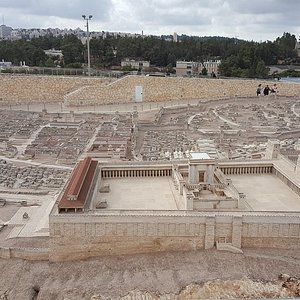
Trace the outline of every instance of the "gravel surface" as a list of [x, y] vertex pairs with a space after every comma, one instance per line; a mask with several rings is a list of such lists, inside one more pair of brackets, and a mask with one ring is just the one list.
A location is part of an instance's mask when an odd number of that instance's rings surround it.
[[295, 251], [286, 251], [262, 249], [244, 250], [244, 254], [233, 254], [214, 250], [191, 252], [174, 252], [121, 256], [109, 256], [80, 261], [56, 263], [0, 259], [0, 299], [26, 300], [31, 299], [43, 300], [58, 299], [95, 299], [149, 299], [214, 299], [242, 297], [277, 297], [290, 295], [288, 291], [282, 288], [277, 276], [282, 272], [300, 278], [300, 250]]

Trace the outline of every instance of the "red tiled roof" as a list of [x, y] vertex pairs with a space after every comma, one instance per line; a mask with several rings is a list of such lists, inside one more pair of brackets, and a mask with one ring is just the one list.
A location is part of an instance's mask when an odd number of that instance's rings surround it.
[[85, 171], [85, 167], [80, 164], [84, 162], [85, 161], [81, 161], [78, 165], [74, 171], [72, 176], [60, 201], [58, 205], [59, 210], [60, 209], [81, 208], [83, 209], [85, 205], [87, 198], [88, 193], [90, 189], [91, 185], [96, 169], [98, 162], [90, 159], [90, 164], [89, 162], [88, 167], [85, 178], [84, 177], [83, 182], [79, 190], [78, 195], [76, 200], [70, 200], [68, 199], [71, 194], [70, 193], [75, 181], [78, 177], [82, 178], [81, 174], [77, 175], [77, 174]]
[[78, 196], [78, 195], [87, 173], [91, 162], [91, 157], [86, 157], [85, 159], [78, 164], [72, 176], [72, 182], [70, 181], [68, 196]]

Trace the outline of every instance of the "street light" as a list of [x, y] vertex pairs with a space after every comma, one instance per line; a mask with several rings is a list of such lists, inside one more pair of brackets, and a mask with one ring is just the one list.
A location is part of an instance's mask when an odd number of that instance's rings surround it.
[[89, 20], [91, 20], [93, 16], [92, 15], [86, 16], [87, 15], [82, 15], [82, 17], [85, 21], [86, 19], [87, 35], [87, 43], [88, 59], [88, 76], [92, 75], [91, 74], [90, 69], [90, 55], [89, 38]]

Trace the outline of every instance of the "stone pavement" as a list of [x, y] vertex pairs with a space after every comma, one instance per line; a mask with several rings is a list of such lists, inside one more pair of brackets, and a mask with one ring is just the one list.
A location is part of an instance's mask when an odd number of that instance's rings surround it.
[[241, 175], [226, 175], [231, 178], [234, 185], [238, 191], [243, 193], [247, 196], [245, 200], [252, 210], [257, 211], [296, 211], [300, 212], [300, 197], [278, 178], [271, 174], [245, 174]]

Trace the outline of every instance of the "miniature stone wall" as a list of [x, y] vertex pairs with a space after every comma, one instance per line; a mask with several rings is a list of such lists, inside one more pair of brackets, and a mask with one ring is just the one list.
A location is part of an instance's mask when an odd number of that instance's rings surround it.
[[[256, 96], [256, 88], [259, 83], [270, 86], [274, 82], [259, 80], [195, 78], [136, 76], [127, 76], [117, 80], [110, 78], [96, 78], [49, 76], [27, 75], [16, 75], [0, 74], [0, 105], [42, 102], [51, 102], [64, 101], [68, 105], [85, 105], [102, 104], [125, 103], [133, 102], [135, 86], [143, 86], [143, 98], [145, 102], [159, 102], [175, 100], [220, 98], [221, 97], [252, 97]], [[279, 95], [291, 96], [300, 95], [300, 84], [281, 82], [276, 82], [278, 87]]]
[[187, 214], [183, 212], [170, 213], [162, 212], [148, 213], [116, 212], [109, 214], [93, 215], [89, 214], [75, 215], [50, 215], [50, 260], [53, 261], [81, 259], [101, 255], [116, 255], [177, 250], [187, 250], [210, 249], [214, 247], [216, 242], [225, 241], [234, 247], [239, 248], [255, 247], [295, 249], [300, 247], [300, 217], [286, 214], [285, 216], [278, 214], [278, 216], [267, 214], [255, 215], [247, 212], [244, 216], [201, 214], [195, 213]]
[[51, 76], [40, 76], [32, 75], [28, 76], [22, 75], [14, 75], [0, 74], [0, 105], [40, 102], [52, 102], [63, 101], [65, 95], [86, 86], [100, 85], [109, 83], [112, 80], [108, 78], [95, 78], [73, 77]]
[[21, 248], [8, 248], [0, 247], [0, 258], [6, 259], [15, 258], [27, 260], [38, 261], [44, 261], [49, 260], [49, 249], [37, 249], [31, 248], [33, 249]]
[[268, 247], [272, 248], [295, 249], [299, 249], [300, 245], [300, 216], [295, 216], [253, 216], [249, 217], [243, 217], [242, 234], [242, 247]]
[[135, 253], [152, 252], [171, 250], [195, 250], [204, 248], [205, 222], [205, 218], [201, 217], [193, 218], [188, 218], [184, 217], [178, 218], [170, 216], [163, 217], [159, 216], [129, 216], [125, 217], [112, 215], [108, 216], [84, 215], [69, 218], [68, 216], [51, 216], [50, 219], [50, 260], [54, 261], [59, 260], [66, 260], [79, 259], [93, 256]]
[[[259, 80], [225, 79], [182, 78], [164, 77], [128, 76], [120, 79], [106, 86], [96, 86], [83, 88], [66, 96], [66, 104], [71, 105], [79, 105], [83, 104], [88, 105], [104, 103], [124, 103], [133, 102], [134, 96], [134, 91], [136, 86], [143, 86], [143, 98], [145, 102], [159, 102], [175, 100], [192, 99], [204, 99], [226, 97], [256, 97], [256, 87], [260, 82], [263, 86], [267, 84], [270, 86], [274, 82]], [[279, 95], [291, 96], [300, 95], [300, 84], [290, 83], [276, 82], [278, 87]]]

